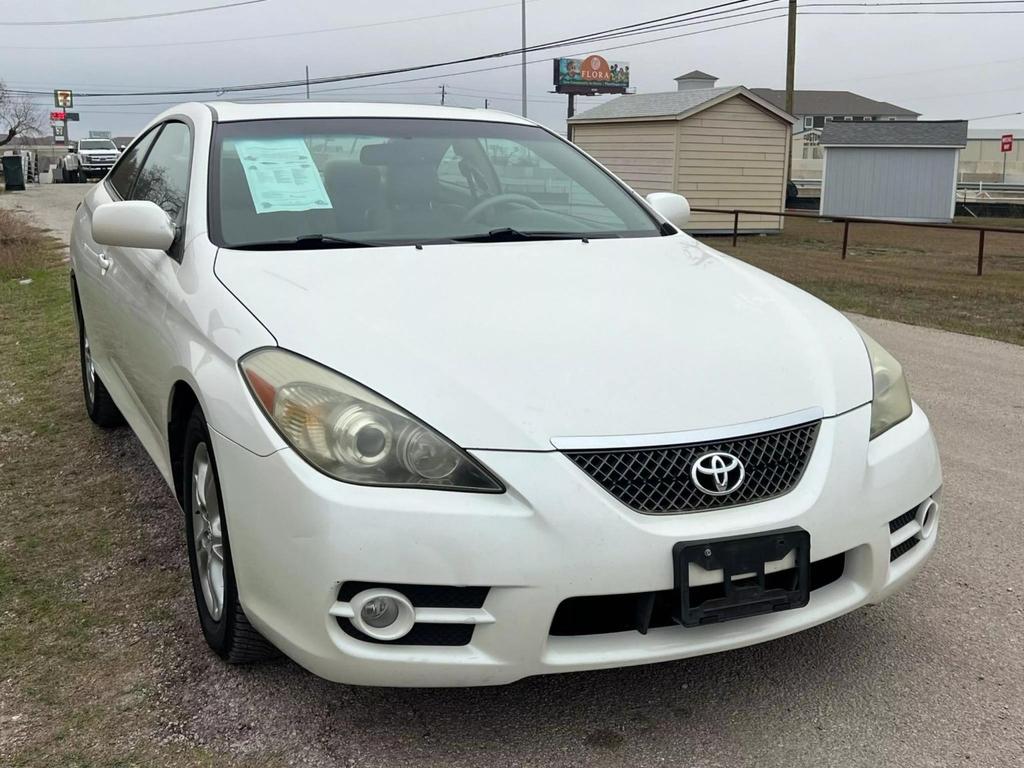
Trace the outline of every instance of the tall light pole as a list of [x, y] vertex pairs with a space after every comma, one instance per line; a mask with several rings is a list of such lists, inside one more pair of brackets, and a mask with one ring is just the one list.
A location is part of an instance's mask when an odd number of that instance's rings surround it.
[[521, 63], [521, 109], [523, 118], [527, 116], [527, 92], [526, 33], [526, 0], [522, 0], [521, 5], [521, 36], [522, 40]]

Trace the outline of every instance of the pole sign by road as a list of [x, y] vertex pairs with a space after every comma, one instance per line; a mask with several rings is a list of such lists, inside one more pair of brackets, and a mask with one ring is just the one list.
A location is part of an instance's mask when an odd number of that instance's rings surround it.
[[50, 111], [50, 121], [62, 121], [66, 119], [66, 113], [62, 111]]
[[1005, 153], [1012, 152], [1013, 148], [1013, 144], [1014, 138], [1012, 134], [1006, 134], [1001, 136], [1001, 152]]
[[70, 121], [79, 121], [79, 112], [65, 112], [65, 120]]
[[65, 131], [63, 123], [52, 126], [53, 136], [54, 143], [65, 143]]
[[65, 109], [73, 107], [73, 94], [71, 90], [63, 90], [59, 89], [54, 91], [54, 106], [59, 109]]

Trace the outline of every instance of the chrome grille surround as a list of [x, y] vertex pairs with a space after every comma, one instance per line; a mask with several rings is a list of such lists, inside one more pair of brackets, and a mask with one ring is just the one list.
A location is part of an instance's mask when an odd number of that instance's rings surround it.
[[[820, 427], [821, 419], [751, 435], [697, 443], [637, 448], [582, 450], [563, 450], [564, 454], [614, 497], [635, 511], [647, 514], [673, 514], [695, 512], [755, 503], [780, 496], [792, 490], [800, 480], [809, 461]], [[722, 496], [714, 496], [703, 492], [693, 484], [690, 474], [694, 462], [702, 455], [716, 451], [729, 452], [744, 464], [746, 479], [736, 491]]]

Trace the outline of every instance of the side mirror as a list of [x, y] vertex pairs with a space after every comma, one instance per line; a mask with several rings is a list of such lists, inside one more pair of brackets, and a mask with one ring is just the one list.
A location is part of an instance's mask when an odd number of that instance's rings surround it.
[[163, 250], [168, 250], [175, 240], [175, 225], [164, 210], [151, 201], [118, 201], [100, 205], [94, 211], [92, 217], [92, 237], [99, 244], [124, 247]]
[[673, 193], [656, 192], [648, 194], [645, 199], [652, 208], [663, 218], [677, 227], [682, 228], [688, 223], [690, 216], [690, 207], [686, 198], [681, 195]]

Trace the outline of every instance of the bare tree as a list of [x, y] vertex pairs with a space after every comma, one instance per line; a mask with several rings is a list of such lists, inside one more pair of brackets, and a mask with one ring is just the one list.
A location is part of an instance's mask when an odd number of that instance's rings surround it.
[[0, 146], [7, 144], [20, 135], [35, 135], [41, 133], [42, 118], [40, 113], [28, 97], [16, 95], [8, 91], [4, 83], [0, 80]]

